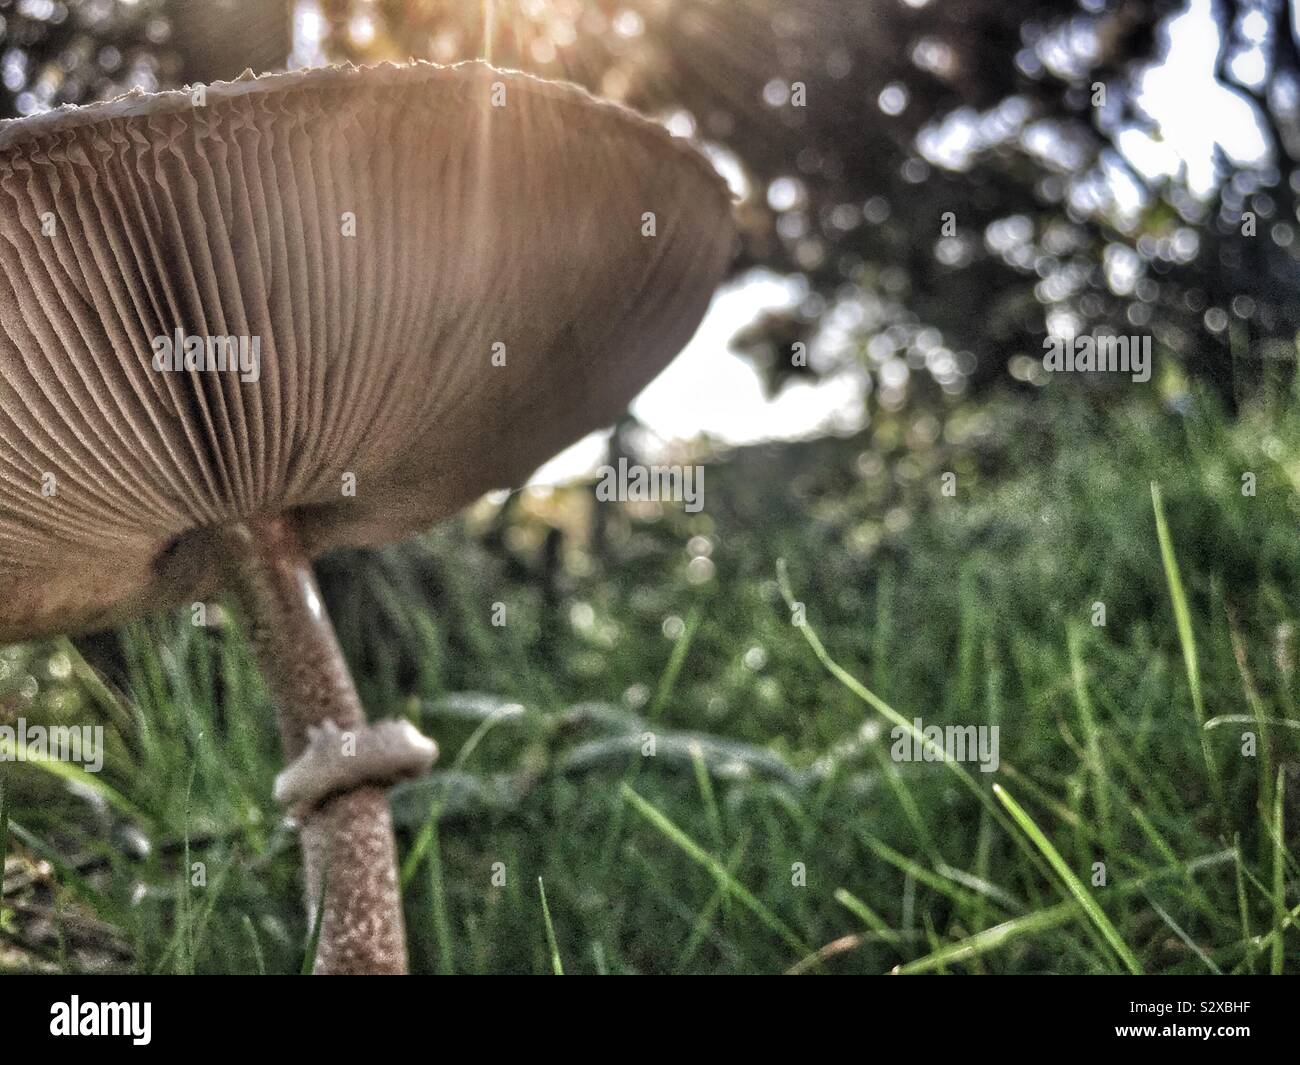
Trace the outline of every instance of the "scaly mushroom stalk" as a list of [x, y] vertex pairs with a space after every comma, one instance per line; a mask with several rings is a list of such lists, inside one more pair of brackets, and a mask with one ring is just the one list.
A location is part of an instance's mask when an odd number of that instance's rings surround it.
[[396, 778], [421, 772], [433, 762], [437, 749], [412, 729], [370, 728], [326, 611], [307, 556], [291, 524], [283, 517], [236, 525], [227, 534], [233, 548], [229, 579], [247, 623], [251, 643], [276, 706], [285, 758], [295, 763], [277, 782], [277, 794], [287, 798], [300, 817], [309, 922], [315, 927], [317, 904], [322, 906], [315, 970], [319, 974], [404, 974], [408, 965], [392, 823], [384, 786]]

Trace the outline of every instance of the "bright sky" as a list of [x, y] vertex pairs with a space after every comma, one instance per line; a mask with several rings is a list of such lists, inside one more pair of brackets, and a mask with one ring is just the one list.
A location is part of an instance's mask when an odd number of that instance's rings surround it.
[[[1216, 81], [1213, 74], [1218, 41], [1211, 15], [1211, 0], [1191, 0], [1185, 12], [1171, 21], [1164, 62], [1146, 72], [1139, 85], [1142, 103], [1160, 125], [1161, 138], [1157, 142], [1138, 132], [1121, 136], [1119, 143], [1129, 160], [1142, 172], [1150, 176], [1175, 173], [1181, 160], [1188, 167], [1188, 180], [1193, 190], [1204, 194], [1213, 186], [1213, 150], [1216, 140], [1230, 159], [1245, 163], [1259, 159], [1265, 151], [1265, 139], [1245, 98]], [[1252, 49], [1233, 64], [1233, 75], [1255, 84], [1263, 75], [1263, 54]], [[1264, 29], [1248, 20], [1247, 33]]]
[[[765, 397], [759, 376], [748, 362], [729, 350], [729, 340], [762, 311], [791, 305], [795, 298], [794, 286], [768, 273], [734, 283], [720, 290], [690, 344], [633, 402], [632, 411], [652, 436], [647, 450], [653, 452], [654, 437], [667, 441], [707, 435], [720, 443], [738, 445], [774, 439], [792, 439], [856, 428], [863, 414], [863, 380], [855, 375], [841, 373], [810, 384], [799, 383], [785, 388], [776, 397]], [[543, 465], [533, 476], [532, 484], [555, 485], [588, 475], [604, 461], [609, 430], [592, 434]]]

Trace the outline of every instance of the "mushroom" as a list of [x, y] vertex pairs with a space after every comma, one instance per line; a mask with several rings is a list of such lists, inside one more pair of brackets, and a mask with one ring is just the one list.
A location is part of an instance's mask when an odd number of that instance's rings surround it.
[[475, 63], [305, 70], [113, 101], [0, 123], [0, 643], [107, 627], [156, 608], [233, 593], [276, 708], [287, 767], [275, 790], [300, 824], [309, 919], [320, 917], [316, 972], [405, 972], [407, 955], [386, 786], [431, 765], [436, 747], [404, 721], [368, 725], [311, 572], [311, 559], [335, 547], [387, 543], [429, 526], [492, 489], [517, 486], [548, 457], [616, 415], [690, 338], [734, 253], [729, 193], [697, 150], [637, 114], [576, 89]]

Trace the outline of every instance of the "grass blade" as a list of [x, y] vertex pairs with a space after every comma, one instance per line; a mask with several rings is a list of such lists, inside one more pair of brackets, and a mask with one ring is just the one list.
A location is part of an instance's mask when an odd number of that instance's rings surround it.
[[559, 976], [564, 976], [563, 966], [545, 892], [543, 879], [539, 876], [538, 881], [544, 925], [551, 959], [553, 974]]
[[1284, 967], [1283, 932], [1287, 915], [1285, 900], [1284, 790], [1285, 780], [1284, 770], [1279, 767], [1274, 794], [1274, 801], [1272, 835], [1273, 839], [1273, 894], [1275, 918], [1270, 970], [1272, 975], [1281, 975]]
[[320, 893], [316, 901], [314, 917], [311, 932], [300, 971], [302, 975], [311, 975], [314, 970], [323, 921], [324, 907], [328, 877], [328, 869], [322, 877]]
[[833, 895], [836, 901], [856, 915], [883, 940], [896, 945], [902, 941], [902, 937], [865, 903], [844, 888], [838, 888]]
[[260, 941], [250, 915], [244, 914], [243, 919], [243, 926], [248, 937], [253, 955], [257, 975], [266, 975], [265, 961]]
[[432, 813], [427, 823], [428, 833], [423, 838], [426, 844], [425, 853], [433, 931], [437, 944], [440, 974], [453, 975], [455, 971], [455, 960], [451, 932], [451, 925], [447, 902], [446, 887], [441, 856], [438, 816], [441, 810]]
[[1207, 967], [1215, 975], [1220, 976], [1224, 975], [1221, 969], [1208, 955], [1174, 919], [1170, 914], [1153, 899], [1148, 896], [1146, 901], [1161, 919], [1174, 933]]
[[1143, 974], [1142, 967], [1115, 927], [1050, 841], [1024, 809], [1000, 786], [1000, 785], [994, 784], [993, 790], [996, 797], [1004, 805], [1011, 816], [1040, 851], [1079, 905], [1130, 972], [1136, 975]]
[[1189, 689], [1198, 726], [1198, 733], [1211, 787], [1219, 806], [1223, 805], [1223, 792], [1216, 765], [1204, 728], [1206, 718], [1196, 642], [1191, 621], [1191, 614], [1178, 566], [1164, 511], [1159, 485], [1152, 481], [1150, 488], [1160, 551], [1174, 613], [1177, 632], [1183, 655]]
[[1014, 918], [955, 943], [947, 945], [924, 957], [897, 967], [891, 971], [896, 975], [911, 975], [938, 969], [950, 964], [972, 960], [1001, 947], [1021, 936], [1044, 931], [1069, 922], [1078, 916], [1080, 908], [1073, 902], [1067, 901], [1037, 912]]
[[717, 882], [731, 893], [765, 925], [802, 956], [812, 952], [811, 948], [805, 943], [767, 907], [735, 878], [723, 863], [702, 848], [659, 810], [623, 782], [620, 787], [622, 798], [690, 858], [707, 869]]
[[696, 609], [691, 612], [687, 619], [685, 630], [673, 646], [668, 663], [661, 677], [653, 699], [647, 712], [647, 719], [657, 720], [671, 696], [683, 665], [700, 623], [701, 617], [700, 611]]
[[[942, 746], [937, 744], [890, 705], [865, 686], [833, 659], [810, 624], [805, 621], [798, 626], [801, 634], [825, 669], [847, 689], [897, 727], [902, 729], [919, 745], [952, 772], [1017, 844], [1036, 867], [1039, 861], [1038, 856], [1013, 829], [1003, 812], [991, 798], [988, 792], [960, 762], [949, 756]], [[787, 605], [793, 609], [795, 602], [793, 590], [784, 559], [777, 559], [778, 586]]]
[[[971, 960], [1001, 948], [1022, 936], [1048, 930], [1083, 916], [1083, 911], [1075, 901], [1068, 900], [1054, 906], [1014, 918], [942, 948], [934, 953], [899, 966], [891, 972], [896, 975], [911, 975], [940, 969], [949, 964]], [[1234, 860], [1235, 851], [1222, 851], [1185, 863], [1178, 863], [1115, 887], [1117, 894], [1124, 897], [1144, 892], [1147, 888], [1166, 880], [1187, 878], [1195, 872]]]
[[5, 866], [7, 861], [8, 843], [8, 820], [9, 816], [7, 788], [7, 773], [3, 762], [0, 762], [0, 906], [3, 905], [4, 894], [3, 890]]

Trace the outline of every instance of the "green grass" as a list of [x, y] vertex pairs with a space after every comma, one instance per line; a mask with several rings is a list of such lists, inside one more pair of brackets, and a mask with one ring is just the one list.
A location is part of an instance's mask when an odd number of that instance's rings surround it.
[[564, 972], [562, 960], [560, 956], [558, 943], [547, 902], [543, 879], [538, 877], [538, 886], [541, 904], [542, 915], [545, 928], [553, 975], [563, 976]]
[[[439, 770], [394, 794], [413, 967], [430, 972], [1300, 973], [1300, 717], [1295, 704], [1300, 573], [1300, 415], [1255, 410], [1231, 424], [1212, 411], [1097, 410], [1048, 398], [1027, 408], [996, 405], [953, 415], [936, 447], [917, 447], [923, 415], [879, 419], [872, 438], [748, 449], [711, 465], [704, 512], [596, 505], [582, 488], [486, 507], [407, 546], [326, 560], [322, 583], [371, 713], [409, 715], [441, 743]], [[0, 836], [8, 825], [10, 855], [0, 916], [0, 970], [293, 973], [311, 965], [296, 843], [269, 797], [279, 758], [269, 705], [240, 633], [224, 623], [196, 631], [183, 613], [123, 630], [120, 692], [104, 684], [70, 642], [0, 650], [0, 715], [104, 725], [110, 738], [104, 772], [93, 777], [62, 764], [0, 764]], [[895, 763], [890, 749], [918, 718], [926, 725], [998, 724], [999, 770], [946, 760]], [[940, 494], [944, 471], [957, 473], [957, 497]], [[507, 603], [507, 625], [492, 625], [493, 603]], [[1256, 474], [1256, 495], [1241, 494], [1244, 472]]]

